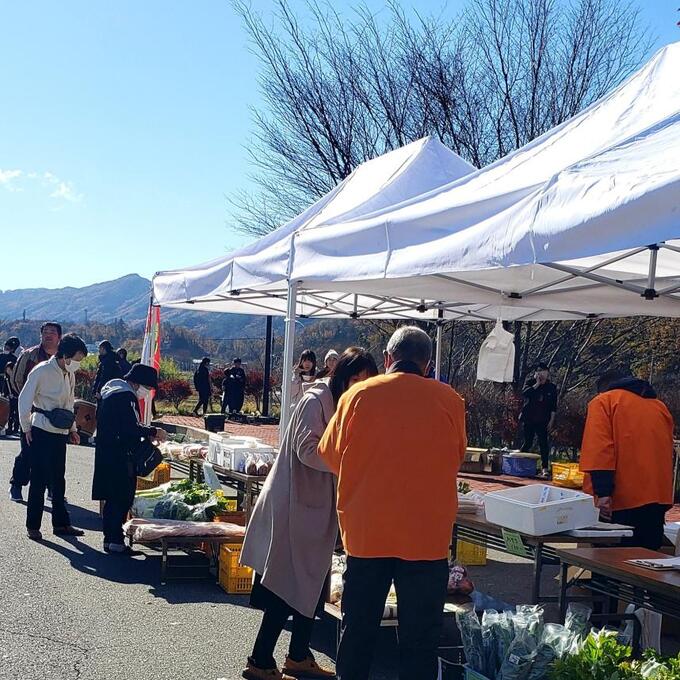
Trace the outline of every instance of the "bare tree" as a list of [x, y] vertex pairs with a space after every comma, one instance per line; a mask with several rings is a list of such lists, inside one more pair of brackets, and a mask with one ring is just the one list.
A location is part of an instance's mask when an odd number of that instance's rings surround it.
[[250, 153], [257, 193], [233, 196], [239, 229], [257, 236], [274, 229], [335, 186], [364, 161], [426, 135], [433, 135], [479, 167], [530, 141], [580, 111], [615, 86], [642, 62], [651, 44], [634, 5], [605, 0], [470, 0], [461, 14], [426, 16], [404, 10], [396, 0], [387, 0], [386, 11], [376, 14], [359, 5], [343, 17], [328, 4], [309, 1], [304, 23], [285, 0], [278, 0], [274, 23], [269, 24], [242, 0], [233, 0], [250, 36], [251, 46], [261, 63], [259, 83], [264, 105], [253, 111], [255, 131]]

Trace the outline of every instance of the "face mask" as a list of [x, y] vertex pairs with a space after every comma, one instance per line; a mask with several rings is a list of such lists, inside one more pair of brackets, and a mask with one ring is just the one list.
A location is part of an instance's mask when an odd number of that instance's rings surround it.
[[68, 372], [72, 374], [74, 374], [79, 370], [81, 362], [73, 359], [72, 360], [71, 358], [70, 363], [65, 363], [65, 367]]
[[149, 389], [145, 387], [140, 385], [137, 389], [136, 391], [136, 395], [140, 398], [146, 398], [150, 396], [150, 391]]

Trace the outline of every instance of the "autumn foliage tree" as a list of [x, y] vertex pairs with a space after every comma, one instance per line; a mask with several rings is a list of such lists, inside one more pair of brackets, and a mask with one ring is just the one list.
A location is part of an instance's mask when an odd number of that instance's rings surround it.
[[188, 381], [180, 378], [169, 378], [164, 380], [160, 380], [157, 395], [157, 399], [169, 402], [173, 405], [179, 414], [181, 403], [188, 399], [192, 394], [192, 390]]

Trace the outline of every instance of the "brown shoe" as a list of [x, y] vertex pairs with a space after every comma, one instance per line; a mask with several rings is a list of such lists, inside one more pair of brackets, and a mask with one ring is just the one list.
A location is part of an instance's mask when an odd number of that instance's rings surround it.
[[282, 674], [277, 668], [267, 669], [261, 669], [253, 665], [251, 661], [248, 661], [246, 668], [242, 673], [242, 677], [247, 680], [296, 680], [290, 676]]
[[28, 538], [34, 541], [41, 541], [42, 539], [42, 535], [40, 531], [38, 530], [29, 530], [31, 529], [27, 530], [27, 534]]
[[84, 536], [84, 531], [70, 525], [63, 527], [53, 527], [53, 534], [59, 536]]
[[316, 662], [313, 657], [309, 657], [301, 662], [294, 661], [287, 656], [283, 668], [283, 672], [294, 678], [307, 680], [318, 679], [329, 679], [336, 678], [336, 673], [322, 668]]

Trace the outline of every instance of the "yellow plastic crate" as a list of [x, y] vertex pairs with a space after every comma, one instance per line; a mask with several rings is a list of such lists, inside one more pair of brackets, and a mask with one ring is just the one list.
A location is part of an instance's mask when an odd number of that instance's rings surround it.
[[456, 557], [457, 561], [466, 566], [484, 566], [487, 562], [487, 550], [486, 546], [482, 546], [464, 541], [458, 540], [457, 545], [457, 553]]
[[136, 490], [145, 490], [154, 488], [170, 481], [171, 473], [171, 467], [169, 463], [160, 463], [155, 469], [150, 477], [137, 477], [137, 481]]
[[556, 486], [565, 488], [580, 489], [583, 487], [584, 479], [584, 475], [579, 469], [579, 463], [552, 463], [552, 483]]
[[227, 593], [234, 594], [246, 594], [252, 591], [253, 571], [251, 568], [239, 565], [239, 560], [242, 548], [242, 544], [222, 544], [220, 548], [219, 559], [219, 584]]

